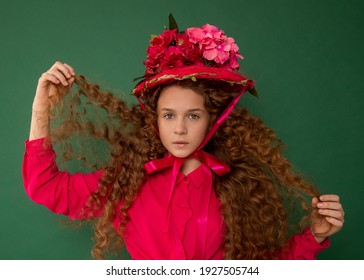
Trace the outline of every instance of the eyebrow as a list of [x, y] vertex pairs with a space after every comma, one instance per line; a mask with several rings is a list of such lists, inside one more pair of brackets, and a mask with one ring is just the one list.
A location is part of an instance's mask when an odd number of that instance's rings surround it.
[[[194, 112], [203, 111], [203, 109], [199, 108], [193, 108], [186, 111], [189, 112]], [[169, 108], [162, 108], [159, 110], [163, 111], [165, 111], [172, 112], [170, 111], [174, 112], [176, 110]]]

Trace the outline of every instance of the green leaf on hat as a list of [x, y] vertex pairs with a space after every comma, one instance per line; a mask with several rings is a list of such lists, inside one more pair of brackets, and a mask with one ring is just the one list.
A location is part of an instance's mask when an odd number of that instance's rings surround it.
[[179, 32], [179, 29], [177, 24], [171, 12], [169, 15], [169, 30], [172, 30], [177, 29], [177, 32]]
[[258, 92], [257, 91], [255, 87], [253, 87], [253, 88], [249, 90], [249, 93], [258, 98], [259, 98]]

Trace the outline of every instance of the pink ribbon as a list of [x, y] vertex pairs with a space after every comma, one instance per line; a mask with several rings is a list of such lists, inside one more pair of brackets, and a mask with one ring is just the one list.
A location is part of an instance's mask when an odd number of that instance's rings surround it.
[[160, 171], [169, 167], [176, 166], [180, 168], [175, 168], [177, 173], [178, 173], [185, 159], [190, 158], [194, 158], [198, 159], [210, 168], [215, 173], [220, 176], [224, 175], [230, 171], [230, 168], [222, 161], [210, 154], [202, 150], [198, 150], [186, 158], [178, 158], [172, 155], [168, 155], [163, 158], [155, 160], [149, 162], [144, 165], [146, 172], [149, 175]]

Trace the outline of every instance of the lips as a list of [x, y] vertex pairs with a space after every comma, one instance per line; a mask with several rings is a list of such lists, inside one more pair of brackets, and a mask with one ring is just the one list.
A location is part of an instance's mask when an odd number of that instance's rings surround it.
[[174, 141], [173, 144], [186, 144], [189, 142], [181, 140], [179, 141]]
[[187, 145], [189, 143], [185, 141], [174, 141], [173, 144], [180, 148], [181, 148]]

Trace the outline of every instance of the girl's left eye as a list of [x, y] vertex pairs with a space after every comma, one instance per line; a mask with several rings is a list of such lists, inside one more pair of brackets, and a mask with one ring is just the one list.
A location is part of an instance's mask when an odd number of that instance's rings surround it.
[[199, 119], [199, 115], [195, 114], [189, 114], [188, 117], [190, 119]]

